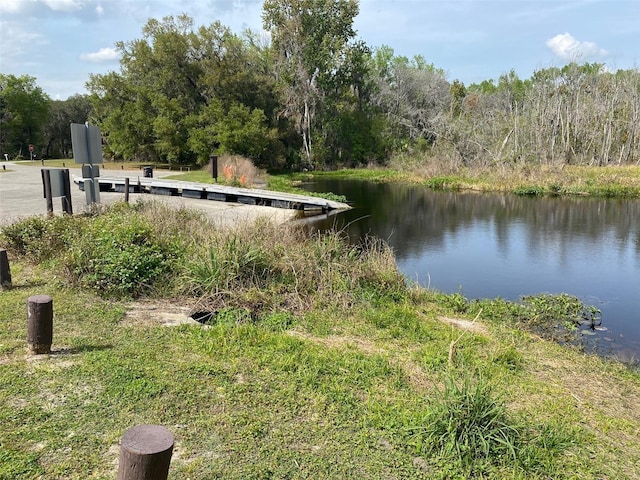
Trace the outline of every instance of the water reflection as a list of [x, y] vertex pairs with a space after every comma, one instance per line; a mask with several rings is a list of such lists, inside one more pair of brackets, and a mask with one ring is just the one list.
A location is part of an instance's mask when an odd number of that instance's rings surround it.
[[504, 194], [482, 194], [470, 192], [437, 192], [413, 186], [351, 181], [322, 180], [306, 186], [309, 190], [328, 191], [345, 195], [355, 208], [347, 212], [314, 224], [317, 229], [344, 228], [353, 241], [370, 234], [387, 240], [395, 252], [399, 267], [406, 277], [445, 292], [461, 291], [469, 298], [500, 297], [515, 300], [526, 294], [567, 292], [580, 297], [602, 309], [605, 323], [611, 330], [601, 338], [620, 355], [640, 357], [640, 201], [581, 198], [533, 198]]

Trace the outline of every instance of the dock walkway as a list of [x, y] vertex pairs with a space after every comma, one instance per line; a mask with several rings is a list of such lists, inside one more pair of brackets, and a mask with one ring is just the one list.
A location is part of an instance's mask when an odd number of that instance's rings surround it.
[[[137, 177], [129, 181], [129, 193], [144, 193], [167, 196], [181, 196], [185, 198], [202, 199], [243, 204], [309, 211], [318, 210], [324, 212], [344, 210], [352, 208], [347, 204], [317, 197], [258, 189], [241, 188], [217, 184], [210, 184], [143, 177]], [[100, 192], [125, 192], [125, 179], [113, 177], [98, 177]], [[86, 178], [73, 176], [73, 180], [83, 192]]]

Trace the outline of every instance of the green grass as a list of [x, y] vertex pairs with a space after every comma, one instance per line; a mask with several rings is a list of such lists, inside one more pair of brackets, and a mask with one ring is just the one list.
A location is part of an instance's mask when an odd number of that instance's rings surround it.
[[[139, 423], [164, 424], [177, 438], [169, 477], [173, 479], [206, 478], [539, 478], [637, 478], [640, 386], [640, 375], [625, 366], [542, 340], [528, 333], [515, 318], [523, 311], [504, 303], [475, 305], [460, 295], [445, 295], [404, 285], [388, 249], [376, 242], [353, 249], [338, 234], [306, 238], [302, 233], [264, 224], [225, 231], [202, 227], [205, 220], [196, 213], [150, 205], [112, 207], [94, 217], [70, 218], [42, 226], [34, 221], [12, 229], [0, 241], [10, 252], [13, 288], [0, 291], [0, 480], [115, 478], [119, 441], [125, 430]], [[139, 245], [171, 245], [178, 252], [159, 276], [160, 285], [148, 278], [148, 290], [106, 295], [102, 289], [91, 290], [71, 267], [69, 251], [83, 244], [83, 256], [93, 257], [83, 238], [103, 232]], [[54, 299], [54, 342], [52, 355], [28, 356], [25, 338], [26, 299], [33, 294], [51, 294]], [[214, 313], [209, 325], [166, 325], [177, 313], [208, 309]], [[573, 304], [570, 298], [558, 303], [536, 298], [535, 310], [548, 316]], [[464, 331], [440, 320], [441, 316], [472, 319], [482, 308], [475, 330]], [[134, 303], [129, 294], [144, 295]], [[143, 228], [145, 240], [134, 237]]]
[[452, 171], [445, 167], [412, 163], [410, 168], [392, 162], [391, 167], [381, 168], [340, 170], [332, 172], [314, 172], [302, 174], [290, 174], [282, 175], [280, 180], [273, 180], [274, 184], [280, 182], [294, 185], [296, 180], [329, 177], [365, 180], [379, 182], [399, 182], [419, 184], [435, 190], [447, 190], [451, 191], [468, 190], [484, 192], [509, 192], [521, 195], [563, 195], [596, 196], [614, 198], [640, 198], [640, 166], [619, 166], [599, 167], [577, 166], [554, 167], [546, 166], [526, 166], [509, 168], [475, 169], [456, 169]]

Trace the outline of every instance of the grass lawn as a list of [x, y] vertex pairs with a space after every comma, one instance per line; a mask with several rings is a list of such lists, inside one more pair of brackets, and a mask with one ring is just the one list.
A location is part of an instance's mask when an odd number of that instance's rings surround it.
[[[14, 266], [15, 288], [2, 293], [0, 347], [0, 424], [0, 479], [59, 479], [115, 478], [119, 439], [127, 428], [142, 423], [162, 424], [177, 437], [169, 478], [457, 478], [459, 467], [425, 450], [420, 434], [432, 408], [434, 392], [449, 374], [462, 380], [472, 371], [480, 374], [504, 391], [507, 407], [531, 443], [515, 471], [502, 464], [484, 467], [484, 478], [637, 478], [640, 450], [638, 445], [640, 386], [638, 376], [620, 367], [513, 331], [467, 333], [458, 344], [455, 365], [448, 365], [449, 345], [463, 332], [438, 320], [426, 305], [368, 306], [346, 316], [317, 312], [300, 319], [290, 327], [238, 324], [232, 317], [212, 327], [162, 325], [168, 308], [162, 301], [140, 306], [137, 317], [126, 317], [127, 304], [107, 301], [45, 280], [45, 276], [19, 263]], [[53, 354], [41, 356], [27, 355], [25, 347], [25, 306], [28, 296], [44, 292], [53, 294], [55, 314]]]

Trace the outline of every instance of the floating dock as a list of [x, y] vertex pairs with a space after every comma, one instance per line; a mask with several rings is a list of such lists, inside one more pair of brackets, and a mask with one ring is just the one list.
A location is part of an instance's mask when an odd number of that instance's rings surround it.
[[[352, 208], [347, 204], [317, 197], [258, 189], [240, 188], [217, 184], [209, 184], [172, 180], [155, 179], [146, 177], [137, 177], [129, 180], [129, 193], [143, 193], [167, 196], [180, 196], [184, 198], [201, 199], [224, 202], [240, 203], [242, 204], [308, 211], [316, 211], [326, 212], [344, 210]], [[125, 192], [125, 178], [118, 178], [100, 177], [95, 179], [99, 184], [99, 191], [104, 192]], [[74, 176], [73, 180], [83, 192], [86, 178]]]

